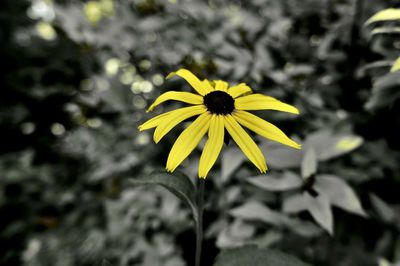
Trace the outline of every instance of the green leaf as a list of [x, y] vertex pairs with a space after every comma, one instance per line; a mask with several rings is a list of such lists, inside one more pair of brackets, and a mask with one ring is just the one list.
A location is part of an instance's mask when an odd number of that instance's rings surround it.
[[[390, 72], [395, 72], [400, 70], [400, 58], [399, 56], [393, 64], [391, 68]], [[399, 27], [399, 31], [400, 33], [400, 29]]]
[[313, 175], [317, 172], [317, 167], [318, 163], [316, 155], [314, 148], [310, 147], [311, 148], [307, 149], [304, 157], [302, 161], [301, 168], [301, 174], [303, 179], [307, 179]]
[[223, 250], [217, 257], [214, 266], [310, 266], [310, 264], [306, 264], [295, 257], [291, 255], [275, 250], [264, 249], [260, 249], [254, 246], [245, 246], [239, 248]]
[[308, 210], [311, 215], [317, 223], [331, 235], [333, 235], [333, 216], [330, 203], [328, 198], [320, 192], [318, 196], [314, 197], [307, 193], [303, 193], [304, 200]]
[[232, 216], [246, 220], [252, 220], [264, 222], [270, 224], [276, 225], [280, 225], [284, 222], [286, 217], [280, 213], [270, 209], [266, 206], [260, 203], [261, 202], [251, 201], [229, 211]]
[[363, 139], [359, 136], [351, 134], [346, 134], [334, 133], [329, 130], [322, 130], [314, 133], [308, 136], [303, 147], [306, 151], [311, 147], [315, 150], [316, 156], [318, 160], [323, 161], [331, 159], [345, 154], [352, 151], [357, 148], [363, 143]]
[[246, 181], [260, 188], [271, 191], [284, 191], [294, 189], [301, 187], [302, 183], [301, 178], [297, 175], [289, 171], [287, 171], [282, 174], [269, 174], [252, 177], [248, 178]]
[[328, 198], [331, 204], [352, 213], [357, 214], [361, 216], [367, 216], [367, 215], [362, 207], [360, 202], [357, 196], [351, 187], [343, 180], [339, 177], [332, 175], [317, 175], [315, 186], [317, 190], [325, 194]]
[[386, 21], [400, 20], [400, 9], [390, 8], [378, 12], [375, 14], [370, 18], [369, 18], [365, 24], [368, 25], [372, 23]]
[[195, 187], [191, 180], [185, 175], [181, 172], [175, 171], [174, 174], [168, 173], [164, 171], [156, 171], [148, 175], [142, 175], [135, 178], [130, 178], [128, 183], [135, 185], [158, 185], [162, 186], [170, 191], [187, 204], [188, 204], [191, 209], [194, 219], [197, 223], [198, 218], [197, 215], [197, 207], [195, 199], [196, 191]]

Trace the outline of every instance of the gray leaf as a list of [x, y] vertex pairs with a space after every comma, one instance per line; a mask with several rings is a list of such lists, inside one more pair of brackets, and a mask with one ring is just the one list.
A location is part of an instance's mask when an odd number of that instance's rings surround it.
[[316, 197], [314, 197], [308, 194], [309, 193], [304, 193], [303, 196], [304, 196], [304, 200], [308, 209], [308, 210], [311, 215], [319, 225], [323, 228], [331, 235], [333, 235], [333, 217], [331, 207], [329, 200], [325, 195], [321, 193]]
[[299, 176], [291, 172], [287, 171], [282, 174], [269, 174], [252, 177], [248, 178], [247, 181], [252, 184], [260, 188], [271, 191], [284, 191], [298, 188], [302, 185], [301, 179]]
[[301, 174], [303, 179], [306, 179], [313, 175], [317, 172], [317, 168], [318, 160], [317, 162], [316, 154], [314, 148], [310, 147], [311, 148], [307, 149], [304, 157], [301, 164]]
[[357, 148], [363, 143], [363, 139], [357, 135], [349, 134], [336, 134], [328, 130], [322, 130], [314, 133], [308, 136], [303, 147], [306, 150], [313, 146], [316, 153], [318, 160], [323, 161], [331, 159], [345, 154], [352, 151]]
[[357, 196], [351, 187], [343, 180], [339, 177], [332, 175], [317, 175], [315, 186], [319, 192], [320, 191], [327, 196], [332, 205], [340, 208], [352, 213], [357, 214], [361, 216], [367, 216], [367, 215], [362, 207], [360, 202]]
[[307, 207], [302, 194], [295, 194], [285, 199], [283, 203], [283, 210], [284, 212], [294, 214], [303, 211], [307, 210]]
[[190, 207], [195, 221], [197, 222], [197, 208], [195, 198], [196, 192], [195, 187], [191, 180], [185, 175], [177, 171], [173, 174], [162, 171], [157, 171], [148, 175], [144, 175], [134, 178], [129, 179], [130, 184], [137, 185], [148, 185], [150, 184], [163, 186], [182, 200]]
[[214, 266], [280, 266], [311, 266], [303, 262], [291, 255], [275, 250], [264, 249], [260, 249], [254, 246], [243, 246], [245, 247], [223, 250], [217, 257]]
[[278, 225], [282, 225], [283, 221], [285, 220], [285, 216], [278, 212], [272, 210], [267, 207], [259, 202], [251, 201], [231, 210], [230, 209], [230, 214], [235, 217], [240, 218], [246, 220], [252, 220], [261, 221], [269, 224]]

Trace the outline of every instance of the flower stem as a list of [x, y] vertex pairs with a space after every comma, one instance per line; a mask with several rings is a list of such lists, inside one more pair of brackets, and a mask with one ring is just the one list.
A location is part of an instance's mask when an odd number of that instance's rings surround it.
[[205, 179], [200, 178], [202, 179], [199, 179], [197, 205], [198, 216], [198, 220], [196, 224], [196, 249], [195, 262], [195, 266], [200, 266], [201, 258], [202, 247], [203, 233], [203, 219], [204, 201], [204, 197]]

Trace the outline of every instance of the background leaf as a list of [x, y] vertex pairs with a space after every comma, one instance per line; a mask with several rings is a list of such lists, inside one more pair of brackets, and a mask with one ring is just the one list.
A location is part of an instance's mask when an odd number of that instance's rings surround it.
[[302, 184], [301, 178], [296, 174], [292, 172], [286, 171], [284, 173], [280, 174], [268, 173], [264, 175], [256, 176], [245, 179], [250, 183], [260, 188], [271, 191], [284, 191], [299, 188]]
[[323, 130], [312, 133], [308, 136], [303, 147], [303, 149], [307, 150], [312, 147], [315, 151], [318, 160], [325, 161], [330, 159], [335, 158], [350, 152], [359, 147], [363, 143], [363, 139], [359, 136], [351, 134], [346, 134], [334, 133], [329, 130]]
[[360, 215], [366, 217], [367, 215], [362, 207], [360, 202], [357, 196], [351, 187], [343, 180], [339, 177], [331, 175], [317, 175], [315, 185], [316, 190], [322, 193], [327, 196], [331, 204], [352, 213]]
[[296, 258], [291, 255], [279, 251], [264, 249], [259, 249], [254, 246], [245, 246], [245, 247], [223, 250], [217, 257], [214, 266], [252, 266], [311, 266], [303, 262]]
[[283, 207], [282, 207], [284, 212], [291, 213], [295, 214], [296, 213], [307, 210], [307, 206], [303, 196], [302, 194], [294, 194], [284, 199], [283, 203]]
[[266, 206], [258, 202], [252, 201], [244, 204], [229, 211], [232, 216], [246, 220], [251, 220], [264, 222], [268, 224], [281, 225], [285, 218], [282, 214], [276, 211], [272, 210]]
[[304, 148], [303, 146], [302, 150], [293, 149], [289, 148], [277, 143], [269, 142], [265, 142], [261, 145], [261, 149], [265, 155], [267, 162], [268, 166], [277, 170], [297, 167], [301, 165], [302, 157], [303, 152]]
[[226, 181], [243, 162], [246, 161], [246, 157], [244, 155], [241, 150], [235, 147], [231, 147], [229, 148], [224, 150], [222, 154], [221, 167], [221, 177], [222, 181]]
[[302, 161], [301, 168], [301, 174], [303, 179], [306, 179], [310, 177], [316, 173], [317, 172], [317, 168], [318, 162], [316, 156], [315, 150], [311, 147], [306, 150], [304, 157]]
[[374, 194], [370, 194], [370, 196], [371, 202], [374, 207], [374, 208], [379, 215], [380, 218], [385, 222], [390, 223], [394, 223], [396, 220], [397, 215], [395, 211], [385, 202], [379, 197], [378, 196]]
[[303, 193], [305, 203], [309, 212], [311, 215], [319, 225], [323, 228], [331, 235], [333, 235], [333, 216], [330, 203], [328, 198], [323, 194], [319, 192], [319, 195], [315, 197], [312, 196], [307, 193]]
[[400, 82], [400, 71], [394, 71], [396, 72], [389, 73], [381, 77], [374, 82], [373, 86], [372, 93], [369, 99], [365, 104], [365, 108], [368, 110], [373, 111], [384, 108], [390, 108], [396, 100], [397, 101], [400, 97], [400, 92], [398, 89]]

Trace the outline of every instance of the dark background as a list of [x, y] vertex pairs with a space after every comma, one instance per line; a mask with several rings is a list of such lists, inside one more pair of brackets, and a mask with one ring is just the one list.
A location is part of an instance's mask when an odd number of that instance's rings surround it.
[[[173, 131], [158, 145], [153, 144], [151, 132], [138, 133], [137, 126], [154, 114], [145, 114], [145, 107], [163, 91], [188, 88], [180, 79], [163, 80], [169, 72], [185, 67], [202, 78], [227, 80], [233, 84], [246, 81], [255, 91], [276, 97], [299, 108], [302, 114], [298, 117], [274, 112], [259, 112], [262, 117], [273, 122], [291, 136], [300, 140], [326, 129], [363, 138], [363, 144], [353, 151], [319, 163], [319, 171], [340, 176], [354, 189], [369, 217], [364, 218], [333, 207], [335, 233], [332, 237], [312, 223], [301, 235], [293, 228], [258, 220], [247, 213], [238, 218], [228, 210], [251, 201], [258, 201], [279, 213], [286, 194], [264, 191], [245, 182], [246, 177], [257, 175], [257, 171], [245, 160], [235, 157], [230, 143], [207, 180], [206, 195], [204, 265], [211, 265], [219, 250], [247, 243], [284, 250], [314, 265], [335, 266], [391, 265], [400, 259], [399, 165], [400, 105], [399, 73], [389, 73], [391, 63], [398, 57], [399, 34], [370, 34], [374, 27], [363, 23], [378, 10], [399, 5], [397, 1], [359, 0], [252, 0], [248, 1], [130, 0], [69, 1], [55, 0], [2, 0], [0, 11], [0, 204], [0, 265], [50, 265], [54, 266], [91, 265], [192, 265], [195, 247], [193, 225], [189, 211], [174, 195], [157, 186], [133, 187], [126, 183], [128, 179], [164, 166], [170, 148], [181, 128]], [[290, 161], [294, 157], [270, 148], [265, 150], [270, 175], [279, 175], [289, 170], [299, 174], [299, 165]], [[180, 169], [195, 179], [199, 152], [194, 152]], [[309, 213], [302, 212], [294, 216], [302, 221], [313, 221]]]

